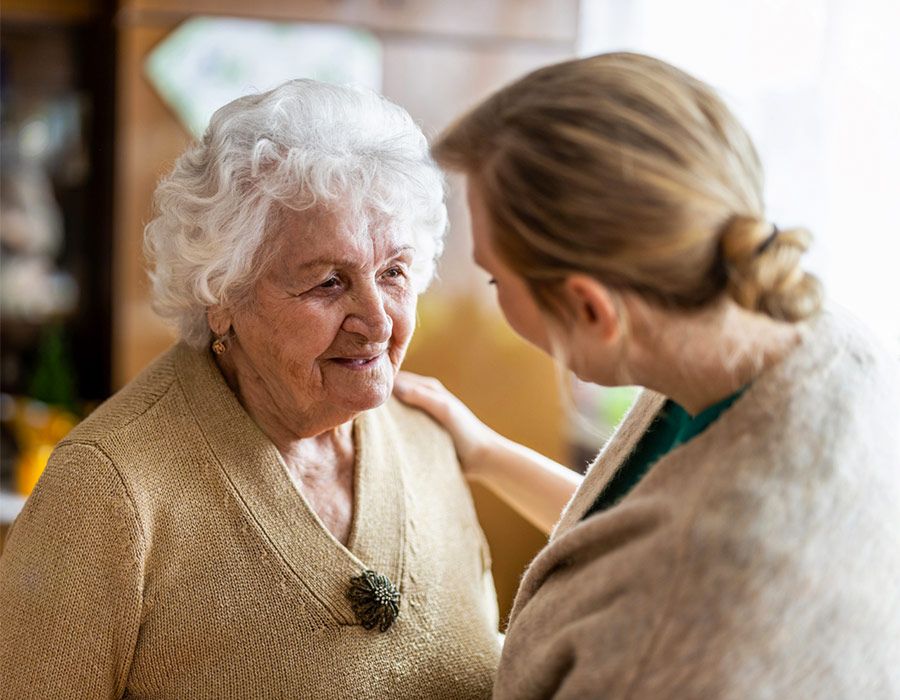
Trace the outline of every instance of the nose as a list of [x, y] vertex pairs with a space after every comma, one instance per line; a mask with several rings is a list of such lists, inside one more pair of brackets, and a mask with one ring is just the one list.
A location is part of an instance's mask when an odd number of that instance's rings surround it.
[[392, 334], [393, 322], [385, 307], [385, 301], [380, 291], [375, 284], [356, 291], [358, 292], [352, 295], [352, 305], [343, 324], [343, 329], [348, 332], [363, 336], [367, 342], [376, 343], [387, 343]]

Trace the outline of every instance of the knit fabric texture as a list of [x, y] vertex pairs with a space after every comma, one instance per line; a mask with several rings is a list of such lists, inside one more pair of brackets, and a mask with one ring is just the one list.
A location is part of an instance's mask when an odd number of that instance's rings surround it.
[[729, 409], [703, 433], [666, 454], [617, 505], [582, 520], [584, 514], [630, 454], [666, 399], [645, 391], [589, 471], [546, 547], [528, 568], [515, 601], [494, 692], [499, 700], [614, 698], [618, 700], [712, 699], [887, 700], [900, 697], [900, 366], [847, 313], [829, 310], [802, 326], [803, 341], [785, 360], [763, 373]]
[[637, 485], [663, 455], [700, 434], [719, 418], [743, 393], [743, 389], [709, 407], [696, 416], [692, 416], [682, 407], [669, 398], [652, 421], [635, 447], [582, 517], [582, 519], [608, 508], [615, 504]]
[[[360, 415], [353, 424], [357, 451], [354, 522], [346, 547], [328, 532], [292, 482], [276, 449], [240, 406], [209, 354], [176, 345], [77, 427], [59, 446], [10, 533], [0, 564], [0, 691], [3, 698], [155, 698], [197, 700], [204, 698], [488, 698], [499, 656], [497, 608], [486, 545], [449, 436], [426, 415], [393, 401]], [[352, 579], [369, 570], [387, 577], [400, 593], [399, 616], [386, 632], [362, 628], [347, 597]]]

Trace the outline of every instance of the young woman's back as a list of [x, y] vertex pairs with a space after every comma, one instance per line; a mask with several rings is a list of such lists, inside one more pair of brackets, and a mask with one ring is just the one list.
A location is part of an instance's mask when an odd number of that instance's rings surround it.
[[804, 329], [804, 342], [778, 366], [763, 374], [708, 431], [660, 459], [649, 474], [615, 507], [581, 519], [662, 406], [665, 397], [646, 391], [591, 469], [548, 546], [526, 573], [513, 610], [495, 693], [496, 698], [834, 698], [895, 698], [900, 690], [900, 467], [900, 382], [896, 363], [844, 314], [824, 312]]

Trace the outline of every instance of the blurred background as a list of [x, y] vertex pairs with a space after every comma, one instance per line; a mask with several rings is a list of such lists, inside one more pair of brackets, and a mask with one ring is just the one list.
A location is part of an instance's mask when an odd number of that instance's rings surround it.
[[[5, 0], [0, 11], [0, 417], [0, 541], [40, 474], [53, 445], [95, 407], [173, 342], [174, 336], [151, 312], [140, 244], [155, 183], [192, 139], [201, 134], [213, 110], [234, 98], [299, 76], [376, 88], [408, 110], [430, 137], [492, 90], [536, 67], [579, 55], [626, 49], [654, 54], [696, 74], [719, 89], [753, 134], [767, 170], [769, 218], [783, 227], [804, 224], [817, 235], [809, 266], [823, 278], [832, 300], [850, 308], [900, 354], [900, 237], [897, 207], [900, 195], [900, 2], [886, 0], [442, 0]], [[420, 302], [419, 326], [406, 367], [439, 377], [495, 429], [581, 471], [633, 399], [633, 389], [596, 389], [575, 382], [511, 333], [502, 322], [486, 279], [469, 261], [470, 237], [459, 181], [451, 180], [451, 230], [438, 281]], [[501, 607], [507, 609], [523, 566], [546, 539], [485, 491], [475, 489], [476, 504], [492, 548]]]

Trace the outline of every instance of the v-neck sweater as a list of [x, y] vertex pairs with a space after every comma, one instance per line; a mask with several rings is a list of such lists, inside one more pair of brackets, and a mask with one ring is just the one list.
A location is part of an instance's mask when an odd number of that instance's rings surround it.
[[[497, 610], [486, 545], [449, 436], [423, 413], [392, 401], [355, 419], [356, 460], [353, 525], [346, 547], [330, 535], [288, 474], [279, 453], [240, 405], [208, 354], [178, 344], [84, 421], [60, 444], [11, 531], [0, 565], [0, 687], [16, 698], [361, 698], [476, 698], [489, 696], [498, 657]], [[400, 616], [387, 632], [362, 628], [346, 596], [350, 580], [368, 569], [387, 576], [400, 590]]]
[[581, 517], [621, 467], [667, 398], [645, 390], [592, 466], [557, 524], [549, 543], [525, 572], [513, 606], [494, 692], [495, 700], [611, 698], [634, 700], [659, 700], [664, 698], [888, 700], [900, 695], [900, 363], [848, 313], [831, 308], [799, 326], [802, 341], [786, 358], [757, 377], [729, 409], [700, 435], [665, 454], [619, 503], [587, 518]]

